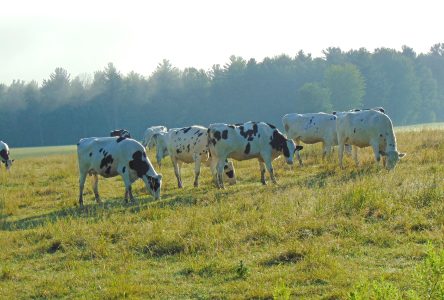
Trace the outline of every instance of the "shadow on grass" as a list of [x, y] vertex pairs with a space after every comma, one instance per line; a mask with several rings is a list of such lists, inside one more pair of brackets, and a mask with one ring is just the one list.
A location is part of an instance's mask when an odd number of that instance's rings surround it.
[[126, 212], [137, 213], [143, 208], [148, 207], [149, 203], [154, 201], [152, 197], [148, 197], [148, 200], [144, 199], [137, 199], [133, 202], [126, 203], [123, 199], [117, 198], [104, 200], [99, 204], [92, 202], [89, 204], [85, 204], [81, 209], [79, 206], [63, 208], [59, 210], [53, 211], [45, 214], [33, 216], [13, 221], [8, 221], [0, 219], [0, 230], [9, 231], [31, 229], [42, 226], [49, 223], [54, 223], [59, 220], [69, 218], [75, 219], [88, 218], [100, 218], [104, 215], [110, 212], [114, 212], [121, 213]]

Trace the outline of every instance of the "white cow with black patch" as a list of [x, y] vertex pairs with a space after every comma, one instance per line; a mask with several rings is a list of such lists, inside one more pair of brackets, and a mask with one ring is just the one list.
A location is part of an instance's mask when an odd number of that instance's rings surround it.
[[[208, 129], [205, 127], [195, 125], [189, 127], [170, 129], [167, 133], [161, 132], [156, 134], [152, 137], [156, 146], [156, 157], [159, 167], [163, 158], [169, 155], [172, 161], [179, 188], [182, 188], [182, 181], [180, 171], [182, 163], [195, 163], [195, 176], [194, 185], [196, 188], [199, 184], [200, 166], [203, 163], [211, 167], [211, 163], [212, 157], [209, 156], [208, 141]], [[224, 173], [227, 181], [231, 184], [235, 184], [236, 182], [234, 167], [232, 162], [225, 161], [224, 166]], [[211, 173], [215, 174], [215, 169], [213, 168]]]
[[[287, 137], [293, 139], [298, 146], [302, 142], [308, 144], [322, 143], [323, 150], [323, 154], [322, 158], [324, 159], [327, 154], [331, 153], [332, 147], [338, 145], [336, 129], [336, 115], [321, 112], [317, 113], [309, 113], [301, 114], [293, 113], [284, 115], [282, 121]], [[303, 164], [299, 152], [295, 153], [301, 167]], [[350, 152], [350, 147], [347, 147], [347, 151]]]
[[272, 182], [276, 183], [272, 165], [272, 160], [283, 154], [288, 164], [293, 164], [293, 158], [294, 152], [299, 151], [304, 147], [295, 145], [292, 140], [287, 138], [274, 126], [270, 124], [262, 122], [250, 122], [232, 125], [222, 123], [212, 124], [208, 128], [209, 136], [209, 146], [210, 152], [216, 164], [216, 183], [219, 188], [223, 188], [222, 175], [224, 161], [228, 158], [232, 158], [236, 160], [245, 160], [258, 158], [261, 172], [261, 182], [265, 185], [265, 166], [269, 172]]
[[9, 147], [8, 146], [5, 142], [1, 141], [0, 142], [0, 157], [1, 161], [5, 166], [8, 171], [12, 165], [12, 162], [15, 160], [11, 160], [9, 155], [10, 155]]
[[150, 149], [155, 146], [155, 143], [153, 139], [152, 138], [154, 134], [159, 133], [165, 133], [168, 131], [166, 126], [153, 126], [152, 127], [148, 127], [145, 131], [144, 136], [142, 143], [144, 147], [148, 147], [148, 149]]
[[345, 144], [349, 144], [354, 146], [353, 157], [357, 165], [358, 163], [356, 147], [361, 148], [371, 146], [374, 152], [375, 159], [378, 164], [382, 154], [383, 158], [383, 165], [389, 170], [394, 168], [399, 160], [406, 155], [397, 151], [397, 147], [395, 134], [394, 134], [392, 122], [388, 116], [380, 111], [372, 110], [362, 110], [364, 111], [349, 112], [338, 115], [337, 122], [336, 121], [339, 149], [339, 165], [343, 169], [343, 152]]
[[98, 192], [98, 174], [106, 178], [120, 175], [124, 181], [125, 187], [125, 201], [127, 201], [129, 196], [132, 201], [134, 200], [131, 189], [131, 184], [139, 178], [143, 180], [149, 193], [156, 199], [160, 199], [160, 193], [162, 180], [162, 176], [156, 172], [146, 154], [145, 149], [140, 143], [134, 140], [121, 137], [93, 137], [81, 139], [77, 145], [80, 180], [79, 181], [80, 186], [79, 203], [83, 207], [83, 193], [84, 185], [87, 174], [93, 175], [93, 188], [96, 201], [100, 203], [100, 198]]

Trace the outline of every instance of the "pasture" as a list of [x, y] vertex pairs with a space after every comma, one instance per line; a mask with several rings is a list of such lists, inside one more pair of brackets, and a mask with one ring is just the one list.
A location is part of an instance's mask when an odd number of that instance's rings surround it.
[[[209, 168], [202, 168], [200, 188], [193, 188], [193, 166], [184, 166], [182, 173], [184, 188], [179, 191], [169, 157], [165, 161], [160, 171], [163, 175], [162, 199], [154, 201], [146, 192], [140, 180], [133, 185], [135, 203], [123, 203], [124, 186], [120, 178], [99, 179], [99, 190], [104, 204], [96, 204], [89, 179], [85, 187], [85, 209], [78, 208], [78, 171], [75, 147], [22, 149], [11, 149], [11, 157], [17, 159], [8, 174], [2, 166], [0, 173], [0, 298], [11, 299], [47, 298], [112, 299], [128, 298], [133, 299], [286, 299], [379, 299], [374, 295], [385, 295], [385, 299], [441, 299], [444, 292], [443, 272], [444, 268], [444, 130], [439, 129], [397, 131], [398, 150], [408, 153], [391, 173], [374, 165], [372, 151], [368, 148], [359, 150], [360, 167], [355, 167], [350, 157], [346, 157], [344, 171], [337, 166], [337, 148], [325, 163], [321, 159], [321, 146], [305, 146], [301, 153], [305, 166], [300, 169], [296, 163], [292, 169], [280, 158], [273, 163], [279, 185], [272, 185], [267, 174], [268, 186], [261, 186], [258, 161], [235, 162], [238, 184], [218, 191], [211, 180]], [[149, 158], [155, 163], [155, 153], [149, 152]], [[431, 261], [439, 267], [427, 269]]]

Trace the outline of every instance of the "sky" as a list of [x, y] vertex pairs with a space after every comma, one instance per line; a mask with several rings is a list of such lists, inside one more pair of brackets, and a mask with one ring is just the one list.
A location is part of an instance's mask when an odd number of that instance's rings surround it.
[[254, 58], [258, 61], [282, 54], [293, 56], [301, 50], [315, 57], [323, 57], [322, 51], [329, 47], [338, 47], [345, 51], [363, 47], [370, 51], [383, 47], [401, 50], [403, 44], [411, 47], [418, 53], [427, 53], [434, 44], [444, 42], [441, 5], [439, 0], [402, 1], [386, 0], [274, 0], [270, 1], [228, 0], [144, 0], [107, 1], [87, 0], [29, 0], [0, 0], [0, 82], [9, 85], [14, 80], [37, 81], [40, 85], [58, 67], [65, 68], [72, 77], [92, 75], [95, 71], [103, 70], [110, 61], [124, 76], [132, 71], [148, 77], [163, 59], [168, 59], [174, 67], [181, 69], [192, 67], [207, 70], [215, 64], [226, 64], [232, 54], [247, 59]]

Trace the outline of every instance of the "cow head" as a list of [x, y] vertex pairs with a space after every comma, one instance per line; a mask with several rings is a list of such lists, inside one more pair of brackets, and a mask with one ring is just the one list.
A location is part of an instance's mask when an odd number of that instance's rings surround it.
[[[275, 151], [281, 151], [283, 154], [286, 160], [287, 164], [293, 164], [293, 158], [296, 151], [298, 151], [302, 150], [303, 146], [296, 146], [293, 140], [289, 139], [288, 139], [281, 133], [276, 129], [273, 132], [273, 136], [272, 136], [270, 144]], [[297, 153], [298, 158], [299, 157], [299, 153]]]
[[385, 167], [387, 170], [391, 170], [394, 169], [399, 160], [405, 156], [406, 155], [405, 153], [401, 153], [396, 150], [392, 150], [387, 152], [381, 151], [380, 150], [380, 154], [386, 156], [386, 162]]
[[12, 162], [15, 160], [11, 160], [9, 157], [9, 151], [6, 150], [8, 149], [2, 149], [0, 152], [0, 156], [1, 162], [5, 164], [6, 169], [9, 171], [9, 170], [12, 165]]
[[[156, 160], [159, 167], [161, 167], [161, 162], [164, 157], [168, 156], [168, 150], [164, 134], [162, 133], [157, 133], [152, 136], [151, 141], [153, 141], [155, 146], [156, 146]], [[149, 143], [148, 146], [150, 145]]]
[[158, 199], [160, 199], [160, 194], [162, 182], [162, 175], [160, 174], [159, 174], [152, 176], [146, 175], [146, 181], [145, 183], [149, 193], [157, 200]]
[[230, 185], [232, 185], [236, 184], [236, 178], [234, 166], [233, 162], [231, 161], [226, 160], [225, 163], [224, 167], [224, 171], [225, 177], [227, 181]]

